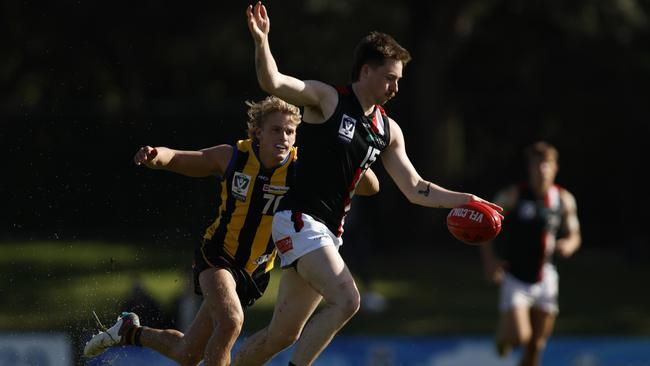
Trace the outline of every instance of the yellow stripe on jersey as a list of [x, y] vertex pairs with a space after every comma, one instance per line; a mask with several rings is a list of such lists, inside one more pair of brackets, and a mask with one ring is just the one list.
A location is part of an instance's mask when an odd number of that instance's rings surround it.
[[[211, 264], [210, 257], [225, 255], [235, 265], [243, 266], [248, 273], [252, 274], [260, 264], [265, 264], [265, 271], [272, 270], [275, 257], [275, 249], [270, 241], [271, 233], [272, 216], [278, 204], [290, 187], [287, 181], [289, 169], [296, 159], [296, 149], [292, 148], [286, 163], [272, 171], [265, 172], [256, 156], [250, 139], [237, 141], [237, 155], [233, 154], [230, 171], [226, 173], [221, 183], [221, 202], [216, 220], [208, 227], [204, 236], [206, 240], [202, 248], [203, 254], [207, 262]], [[265, 175], [272, 172], [270, 177]]]
[[[248, 153], [248, 158], [241, 172], [235, 171], [234, 174], [242, 173], [237, 176], [241, 179], [249, 181], [245, 190], [245, 200], [235, 199], [235, 208], [230, 221], [227, 226], [227, 232], [224, 245], [226, 253], [233, 258], [234, 258], [239, 245], [239, 239], [240, 233], [246, 219], [249, 214], [249, 208], [252, 201], [252, 194], [256, 184], [258, 174], [260, 170], [260, 163], [252, 150], [252, 146], [248, 140], [246, 144], [238, 144], [238, 148], [241, 152]], [[238, 184], [231, 178], [231, 190]]]
[[[268, 240], [271, 236], [272, 222], [272, 215], [275, 211], [284, 195], [288, 191], [276, 189], [280, 187], [287, 187], [286, 183], [289, 163], [284, 166], [277, 169], [271, 177], [270, 183], [263, 187], [263, 197], [265, 200], [265, 212], [258, 227], [251, 251], [251, 258], [258, 258], [267, 251]], [[272, 269], [276, 253], [273, 249], [272, 256], [267, 263], [267, 271]], [[251, 268], [247, 265], [247, 271], [254, 271], [255, 268]], [[295, 155], [293, 151], [291, 155]]]

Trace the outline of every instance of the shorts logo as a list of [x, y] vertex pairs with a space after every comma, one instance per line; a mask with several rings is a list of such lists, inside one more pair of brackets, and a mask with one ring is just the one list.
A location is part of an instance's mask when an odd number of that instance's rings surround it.
[[275, 242], [275, 244], [277, 248], [281, 253], [285, 253], [288, 251], [293, 249], [292, 238], [289, 236]]
[[344, 114], [342, 117], [341, 123], [339, 129], [339, 138], [345, 142], [351, 142], [352, 138], [353, 138], [356, 124], [356, 120], [348, 115]]
[[233, 196], [237, 199], [241, 201], [245, 201], [247, 196], [248, 191], [250, 186], [251, 177], [247, 175], [240, 172], [235, 172], [233, 177], [232, 184], [231, 188]]

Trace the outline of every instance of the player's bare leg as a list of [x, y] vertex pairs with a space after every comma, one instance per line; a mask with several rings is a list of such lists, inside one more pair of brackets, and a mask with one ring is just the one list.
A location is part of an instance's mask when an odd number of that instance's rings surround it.
[[334, 336], [358, 310], [360, 305], [360, 295], [353, 278], [335, 246], [325, 246], [307, 254], [300, 259], [297, 266], [298, 273], [303, 278], [319, 293], [323, 296], [325, 303], [322, 309], [314, 315], [303, 331], [297, 343], [292, 360], [294, 364], [302, 366], [311, 364], [330, 342]]
[[185, 334], [176, 330], [170, 329], [164, 330], [144, 327], [140, 336], [141, 345], [155, 350], [160, 353], [184, 366], [189, 365], [197, 365], [203, 358], [206, 345], [212, 333], [212, 321], [206, 304], [204, 301], [191, 326]]
[[205, 302], [210, 317], [213, 330], [205, 348], [204, 360], [205, 366], [226, 366], [231, 364], [231, 349], [240, 333], [244, 318], [243, 310], [236, 292], [236, 283], [230, 272], [220, 268], [209, 268], [200, 273], [199, 279]]
[[530, 321], [530, 309], [526, 307], [515, 307], [505, 312], [501, 313], [498, 326], [496, 344], [497, 342], [497, 352], [501, 358], [507, 356], [512, 348], [520, 345], [524, 345], [528, 343], [531, 337], [532, 331]]
[[292, 268], [282, 270], [281, 278], [273, 316], [269, 325], [246, 339], [239, 348], [234, 358], [233, 365], [248, 366], [262, 365], [282, 350], [292, 345], [299, 337], [307, 321], [323, 298]]
[[546, 345], [546, 341], [551, 334], [555, 323], [555, 315], [549, 313], [540, 309], [532, 308], [530, 314], [530, 319], [532, 326], [532, 335], [529, 341], [525, 346], [520, 366], [539, 366], [541, 358], [541, 355]]

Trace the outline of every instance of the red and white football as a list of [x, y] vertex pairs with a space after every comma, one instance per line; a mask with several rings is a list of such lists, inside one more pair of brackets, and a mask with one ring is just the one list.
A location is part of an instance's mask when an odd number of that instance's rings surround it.
[[475, 201], [451, 209], [447, 217], [447, 226], [450, 232], [454, 237], [463, 242], [469, 244], [481, 244], [495, 238], [501, 232], [501, 216], [492, 208], [486, 204]]

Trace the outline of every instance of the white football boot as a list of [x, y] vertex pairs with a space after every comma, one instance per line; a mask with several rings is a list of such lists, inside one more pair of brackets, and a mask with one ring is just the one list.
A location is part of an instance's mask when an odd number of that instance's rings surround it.
[[84, 355], [87, 357], [93, 357], [97, 356], [105, 351], [110, 347], [117, 346], [122, 346], [127, 344], [127, 340], [123, 337], [129, 329], [140, 326], [139, 318], [135, 313], [129, 312], [124, 312], [117, 318], [117, 322], [110, 328], [106, 329], [101, 323], [94, 312], [96, 322], [103, 331], [95, 335], [85, 344], [84, 351]]

